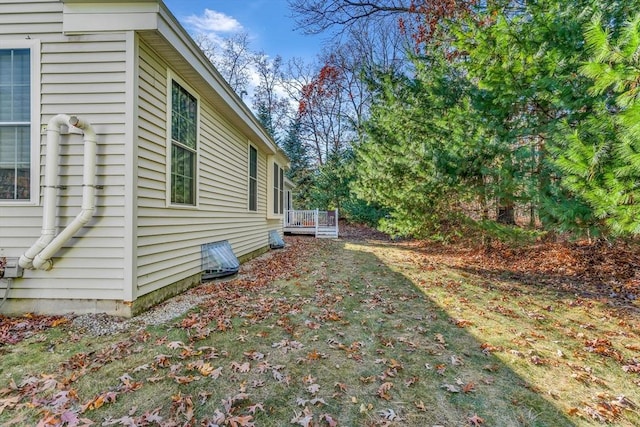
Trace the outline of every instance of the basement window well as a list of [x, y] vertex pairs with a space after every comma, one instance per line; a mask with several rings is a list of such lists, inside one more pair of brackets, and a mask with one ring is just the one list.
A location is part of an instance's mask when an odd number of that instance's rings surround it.
[[238, 272], [240, 264], [228, 241], [220, 241], [202, 245], [202, 280], [213, 279], [234, 274]]
[[285, 244], [285, 242], [277, 231], [278, 230], [270, 230], [269, 233], [269, 245], [271, 249], [277, 249], [284, 248]]

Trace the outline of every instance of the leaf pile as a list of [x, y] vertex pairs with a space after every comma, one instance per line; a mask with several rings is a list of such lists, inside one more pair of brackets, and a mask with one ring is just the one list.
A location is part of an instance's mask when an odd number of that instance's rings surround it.
[[343, 222], [345, 221], [340, 221], [339, 226], [339, 233], [341, 238], [353, 241], [373, 240], [378, 241], [389, 241], [390, 239], [388, 235], [365, 225]]
[[620, 241], [612, 243], [600, 241], [590, 244], [586, 241], [574, 242], [542, 242], [513, 248], [495, 241], [489, 249], [483, 249], [473, 245], [456, 245], [446, 246], [423, 242], [405, 243], [410, 247], [431, 255], [431, 262], [438, 262], [489, 277], [507, 278], [521, 281], [528, 284], [548, 285], [559, 291], [578, 294], [585, 297], [608, 298], [618, 303], [640, 300], [640, 247], [637, 243]]
[[49, 328], [59, 326], [67, 323], [69, 319], [63, 316], [48, 316], [29, 314], [17, 317], [8, 317], [0, 314], [0, 347], [12, 344], [16, 344], [23, 340]]

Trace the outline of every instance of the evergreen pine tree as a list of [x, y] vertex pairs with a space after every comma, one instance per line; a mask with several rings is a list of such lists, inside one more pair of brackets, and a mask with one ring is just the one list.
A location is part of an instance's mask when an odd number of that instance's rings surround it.
[[286, 135], [282, 141], [281, 147], [290, 159], [290, 167], [286, 174], [289, 179], [295, 184], [294, 195], [294, 206], [298, 209], [311, 209], [316, 207], [311, 206], [311, 197], [310, 193], [313, 186], [313, 172], [311, 166], [311, 157], [308, 152], [307, 148], [300, 137], [301, 131], [301, 124], [299, 118], [294, 118], [291, 122]]
[[274, 127], [271, 113], [267, 106], [263, 103], [257, 103], [257, 111], [256, 116], [258, 120], [267, 131], [272, 138], [278, 143], [277, 136]]
[[556, 162], [564, 174], [562, 182], [565, 187], [581, 197], [592, 208], [594, 215], [608, 227], [608, 231], [618, 235], [640, 235], [640, 88], [638, 84], [640, 80], [640, 15], [637, 15], [618, 31], [611, 27], [611, 21], [596, 16], [585, 32], [588, 49], [593, 57], [580, 70], [583, 75], [592, 79], [593, 83], [589, 92], [600, 100], [589, 116], [577, 124], [567, 126], [566, 150], [559, 155]]

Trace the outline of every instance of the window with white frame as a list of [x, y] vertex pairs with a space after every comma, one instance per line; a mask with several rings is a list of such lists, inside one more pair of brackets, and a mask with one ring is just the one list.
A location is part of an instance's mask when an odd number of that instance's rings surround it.
[[278, 164], [274, 162], [273, 165], [273, 213], [276, 215], [280, 215], [284, 213], [284, 171]]
[[198, 102], [196, 97], [190, 93], [176, 81], [172, 79], [171, 88], [171, 166], [170, 173], [171, 177], [170, 190], [171, 204], [196, 205], [197, 166], [198, 114]]
[[38, 197], [37, 184], [37, 154], [39, 147], [39, 141], [37, 137], [36, 112], [40, 110], [32, 103], [37, 100], [33, 93], [39, 93], [39, 88], [35, 87], [37, 72], [37, 54], [34, 50], [37, 43], [33, 41], [17, 42], [0, 42], [0, 201], [33, 201]]
[[257, 149], [253, 146], [249, 144], [249, 189], [248, 187], [249, 202], [248, 207], [249, 211], [257, 211], [257, 192], [258, 186], [257, 182], [258, 176], [258, 153]]

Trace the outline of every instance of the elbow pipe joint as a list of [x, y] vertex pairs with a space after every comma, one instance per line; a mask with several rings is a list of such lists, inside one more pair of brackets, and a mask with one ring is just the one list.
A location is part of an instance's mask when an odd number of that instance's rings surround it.
[[36, 269], [48, 271], [53, 267], [53, 260], [51, 259], [55, 252], [82, 227], [87, 224], [92, 217], [96, 207], [91, 207], [82, 210], [70, 224], [43, 249], [40, 253], [36, 255], [32, 261], [33, 268]]
[[42, 259], [38, 253], [34, 259], [32, 263], [33, 264], [33, 268], [36, 269], [47, 271], [51, 270], [53, 266], [53, 261], [50, 259]]

